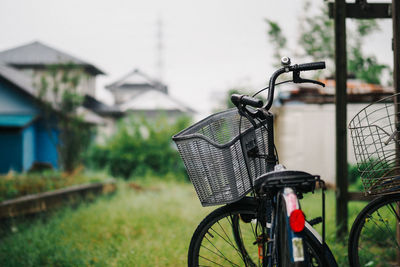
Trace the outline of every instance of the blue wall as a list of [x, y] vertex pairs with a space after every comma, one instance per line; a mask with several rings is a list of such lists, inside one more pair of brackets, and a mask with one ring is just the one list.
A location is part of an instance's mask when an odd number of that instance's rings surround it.
[[22, 166], [24, 171], [25, 171], [29, 170], [36, 159], [35, 158], [36, 153], [35, 152], [36, 145], [35, 144], [35, 127], [32, 125], [24, 129], [22, 133], [22, 140], [23, 146], [22, 144], [23, 152], [23, 159]]
[[[47, 128], [47, 124], [41, 119], [39, 119], [30, 124], [19, 127], [11, 127], [4, 125], [0, 129], [0, 173], [6, 173], [11, 169], [18, 171], [25, 171], [29, 170], [34, 162], [42, 162], [51, 163], [55, 169], [58, 167], [58, 156], [56, 146], [58, 139], [58, 133], [53, 126], [51, 130], [53, 139], [51, 139]], [[13, 115], [32, 115], [33, 118], [40, 114], [40, 109], [37, 107], [33, 98], [27, 95], [13, 85], [4, 80], [0, 79], [0, 115], [10, 114]]]
[[[55, 143], [51, 140], [47, 129], [42, 121], [39, 121], [23, 129], [21, 128], [0, 128], [0, 174], [8, 173], [11, 169], [18, 172], [27, 171], [31, 168], [34, 162], [43, 162], [52, 164], [53, 168], [58, 168], [58, 155]], [[53, 138], [56, 143], [58, 142], [58, 131], [52, 129]]]
[[2, 129], [0, 132], [0, 173], [7, 173], [11, 169], [17, 171], [22, 171], [22, 141], [21, 134], [22, 134], [20, 129], [15, 129], [13, 130], [9, 129], [6, 131]]
[[[36, 131], [36, 150], [35, 157], [36, 161], [41, 162], [51, 163], [54, 168], [58, 168], [58, 156], [57, 149], [56, 145], [58, 144], [58, 131], [53, 128], [49, 131], [48, 127], [43, 120], [39, 120], [35, 125]], [[51, 132], [51, 137], [49, 136]]]

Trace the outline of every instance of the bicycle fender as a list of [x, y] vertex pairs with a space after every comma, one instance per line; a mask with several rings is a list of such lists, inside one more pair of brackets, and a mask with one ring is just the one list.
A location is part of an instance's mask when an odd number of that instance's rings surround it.
[[288, 232], [289, 244], [291, 259], [292, 262], [302, 262], [305, 260], [304, 253], [303, 238], [292, 230], [289, 224], [289, 218], [292, 212], [297, 209], [300, 209], [300, 205], [297, 196], [292, 188], [287, 187], [283, 189], [282, 195], [286, 205], [286, 220]]

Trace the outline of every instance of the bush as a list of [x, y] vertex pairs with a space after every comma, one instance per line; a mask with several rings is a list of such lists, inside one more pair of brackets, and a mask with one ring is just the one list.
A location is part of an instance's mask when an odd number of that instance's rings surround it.
[[353, 184], [357, 182], [357, 180], [360, 180], [360, 172], [359, 172], [357, 164], [348, 164], [348, 179], [350, 184]]
[[355, 165], [348, 164], [348, 176], [349, 184], [352, 188], [352, 189], [361, 191], [365, 189], [364, 188], [361, 178], [361, 173], [366, 172], [363, 177], [366, 178], [371, 179], [383, 177], [386, 177], [393, 174], [393, 171], [396, 170], [395, 166], [386, 161], [372, 158], [367, 161], [363, 162], [360, 164], [353, 164]]
[[63, 188], [74, 185], [100, 181], [106, 178], [95, 174], [89, 174], [83, 173], [80, 169], [76, 169], [76, 171], [68, 174], [57, 171], [50, 171], [29, 173], [15, 174], [11, 173], [5, 176], [0, 176], [0, 201], [14, 198], [30, 194], [40, 193]]
[[169, 173], [173, 173], [177, 176], [181, 177], [186, 175], [185, 168], [172, 140], [172, 136], [189, 125], [190, 120], [186, 117], [182, 117], [178, 119], [173, 123], [169, 122], [166, 116], [161, 116], [153, 120], [147, 120], [143, 117], [135, 117], [131, 117], [120, 122], [117, 132], [103, 145], [93, 145], [89, 151], [87, 158], [87, 164], [96, 169], [100, 169], [107, 168], [113, 176], [118, 177], [128, 178], [134, 175], [143, 175], [149, 172], [159, 175], [164, 175]]

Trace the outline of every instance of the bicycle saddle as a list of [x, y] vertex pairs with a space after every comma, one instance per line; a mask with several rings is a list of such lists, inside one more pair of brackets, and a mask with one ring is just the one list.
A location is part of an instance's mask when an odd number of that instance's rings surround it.
[[290, 187], [294, 188], [298, 192], [305, 193], [309, 192], [314, 191], [316, 182], [319, 178], [319, 175], [312, 175], [306, 172], [301, 171], [289, 170], [280, 170], [278, 171], [273, 171], [266, 173], [262, 175], [257, 178], [254, 185], [257, 192], [264, 193], [270, 190], [275, 188], [277, 189], [285, 187]]

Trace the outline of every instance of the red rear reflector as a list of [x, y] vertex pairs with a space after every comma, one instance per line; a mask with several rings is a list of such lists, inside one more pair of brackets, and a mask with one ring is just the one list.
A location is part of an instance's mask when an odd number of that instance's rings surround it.
[[304, 229], [305, 223], [305, 216], [303, 212], [299, 209], [294, 209], [290, 215], [289, 220], [291, 229], [295, 232], [300, 232]]

